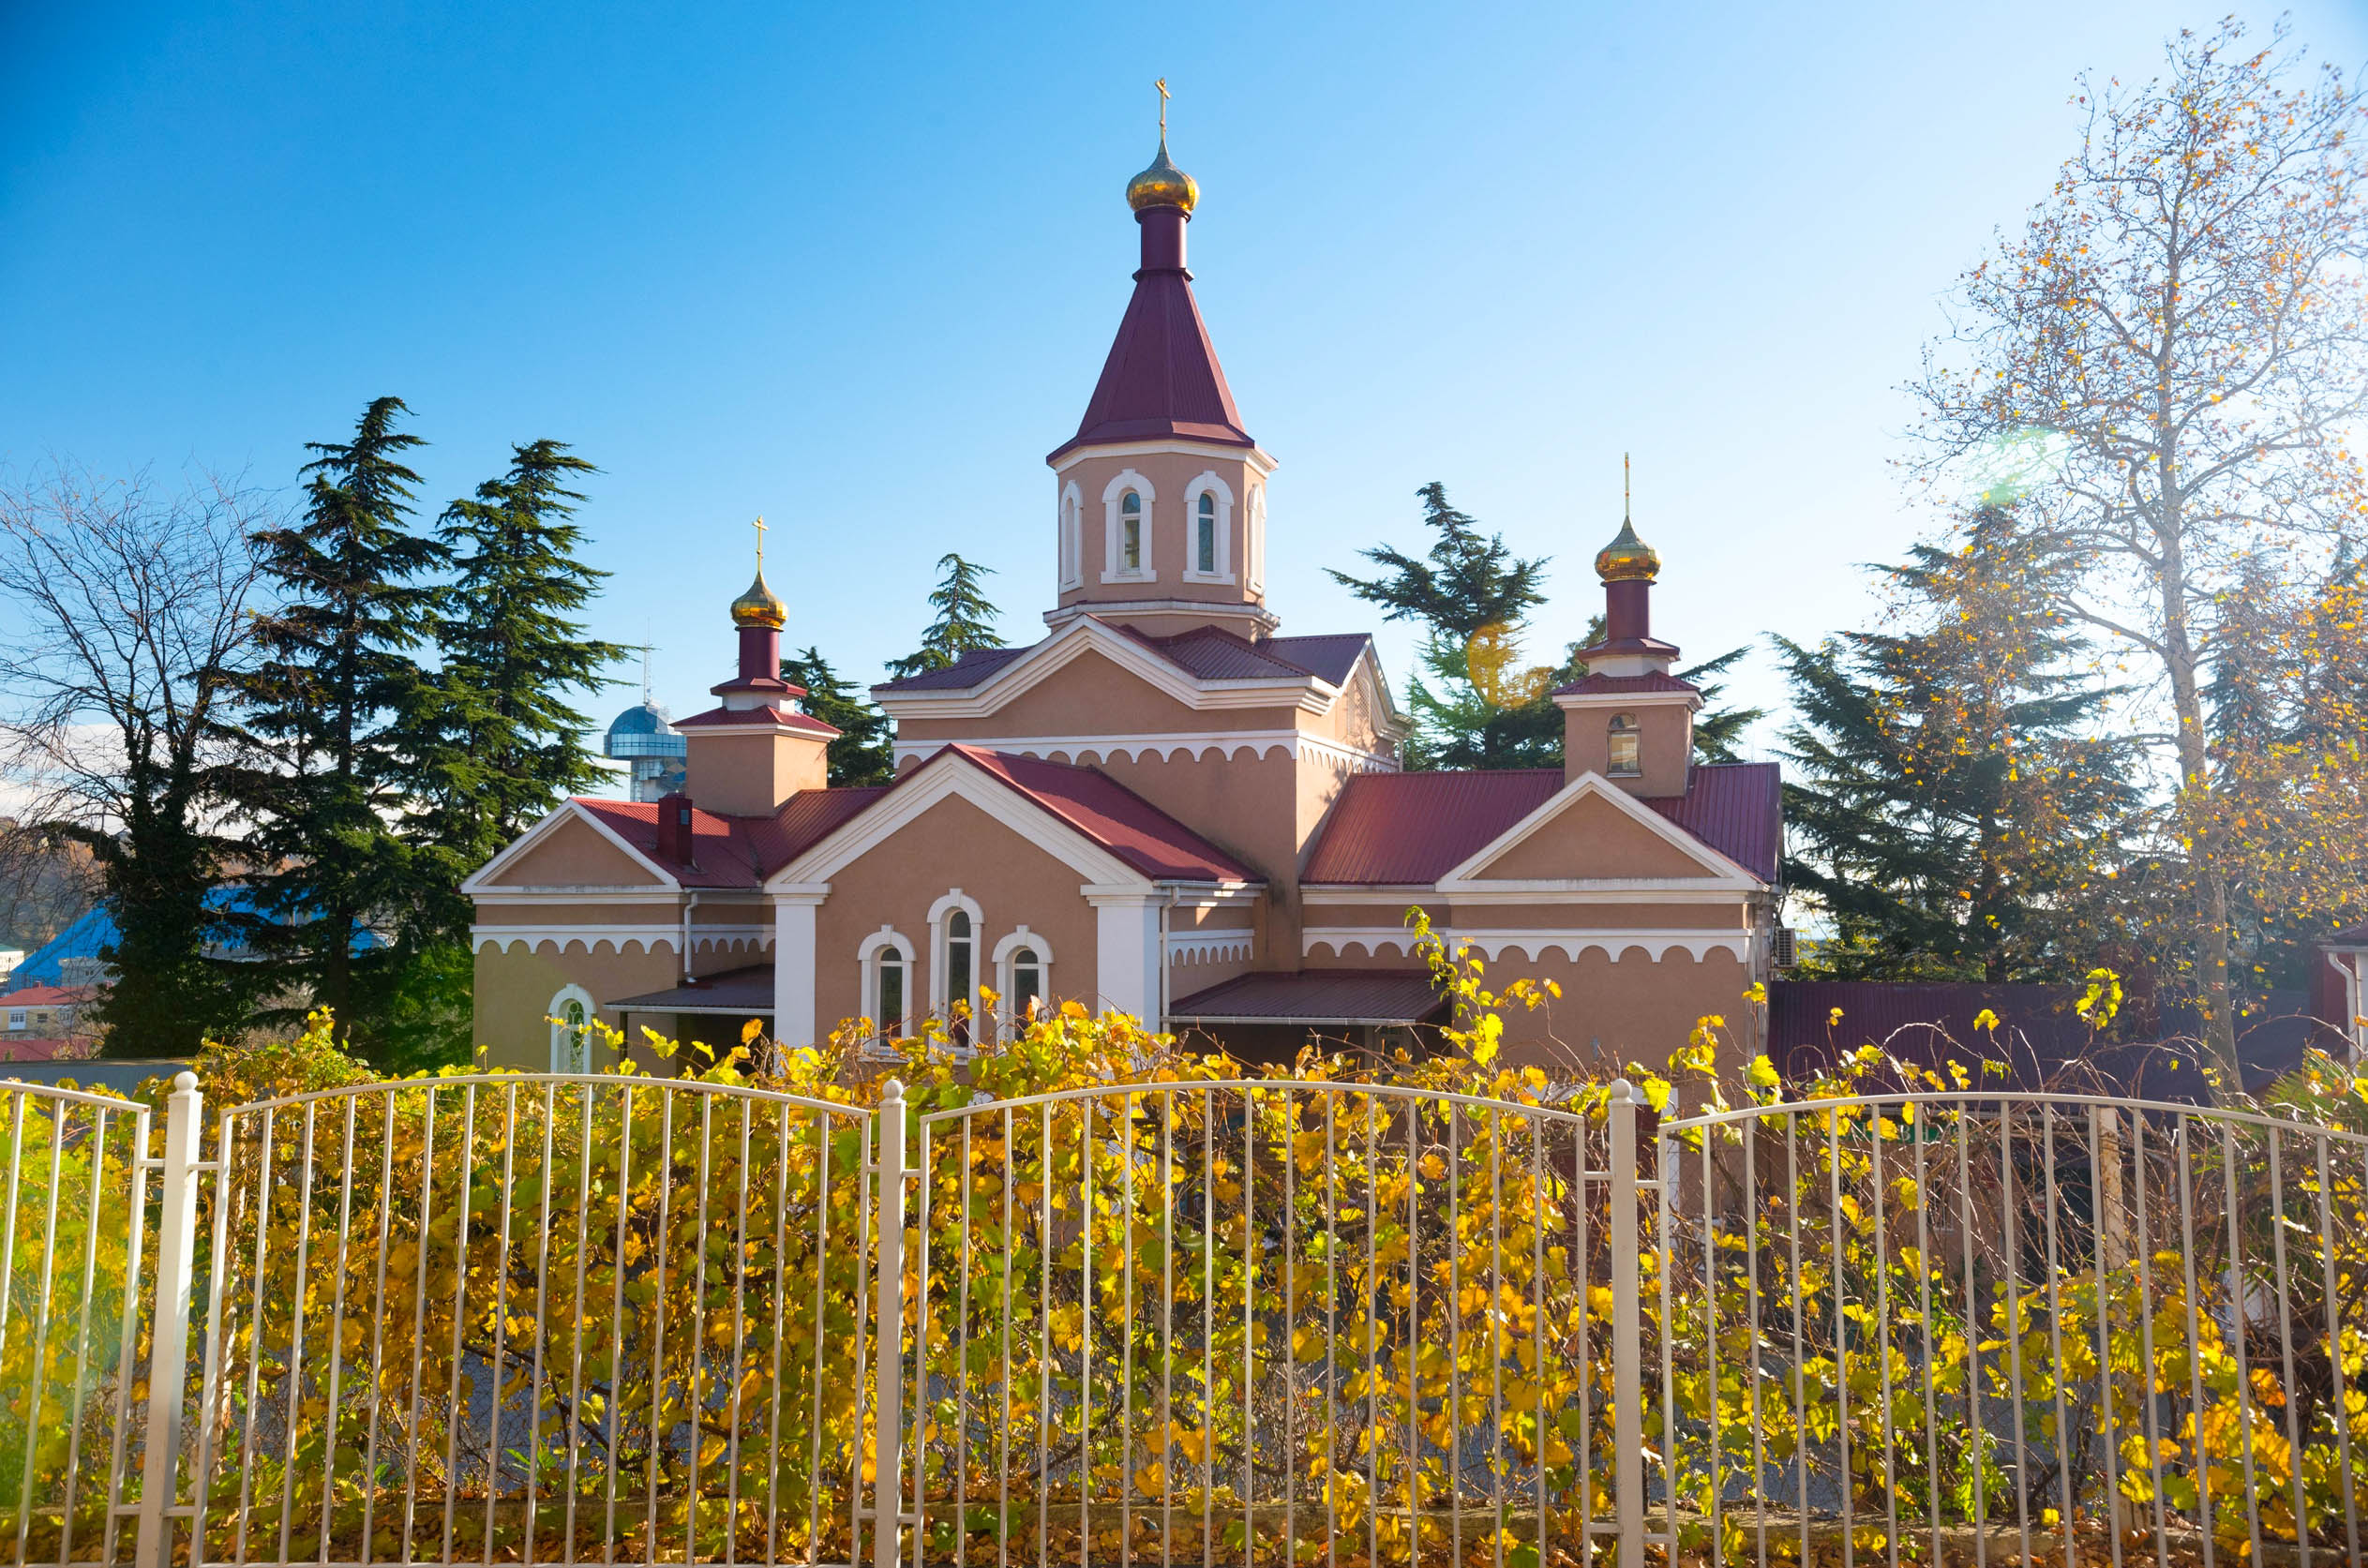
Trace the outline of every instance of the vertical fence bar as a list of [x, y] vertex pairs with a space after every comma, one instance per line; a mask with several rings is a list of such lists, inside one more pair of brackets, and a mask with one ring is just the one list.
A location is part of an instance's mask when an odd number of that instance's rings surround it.
[[1612, 1084], [1608, 1106], [1611, 1189], [1610, 1240], [1613, 1314], [1615, 1486], [1619, 1568], [1644, 1568], [1645, 1512], [1641, 1401], [1642, 1380], [1638, 1231], [1641, 1225], [1637, 1158], [1637, 1095], [1623, 1078]]
[[903, 1388], [901, 1349], [905, 1190], [905, 1105], [901, 1082], [889, 1079], [877, 1113], [878, 1131], [875, 1148], [877, 1210], [877, 1353], [874, 1568], [897, 1568], [901, 1554]]
[[199, 1130], [202, 1098], [195, 1074], [185, 1070], [175, 1076], [168, 1103], [160, 1190], [162, 1199], [147, 1423], [136, 1560], [141, 1568], [170, 1568], [171, 1544], [166, 1516], [176, 1487], [187, 1366], [187, 1345], [193, 1277]]

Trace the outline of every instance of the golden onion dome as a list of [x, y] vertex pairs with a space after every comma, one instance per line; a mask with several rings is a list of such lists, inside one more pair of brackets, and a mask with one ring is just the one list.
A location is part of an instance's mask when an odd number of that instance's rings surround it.
[[1127, 200], [1132, 209], [1138, 212], [1156, 206], [1175, 206], [1189, 216], [1196, 205], [1198, 195], [1197, 183], [1171, 161], [1162, 133], [1156, 157], [1151, 165], [1132, 178], [1127, 187]]
[[1600, 580], [1606, 583], [1626, 580], [1654, 581], [1661, 565], [1658, 554], [1637, 535], [1630, 521], [1625, 517], [1620, 533], [1596, 557], [1596, 567]]
[[767, 586], [760, 568], [751, 587], [730, 605], [730, 615], [736, 626], [743, 628], [760, 627], [778, 630], [786, 624], [786, 605]]

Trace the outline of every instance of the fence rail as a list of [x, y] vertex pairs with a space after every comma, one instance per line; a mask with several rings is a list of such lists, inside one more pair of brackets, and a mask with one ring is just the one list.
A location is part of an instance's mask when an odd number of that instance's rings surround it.
[[186, 1074], [170, 1098], [157, 1155], [145, 1106], [30, 1085], [0, 1090], [7, 1175], [0, 1254], [0, 1539], [17, 1563], [804, 1562], [967, 1568], [1033, 1562], [1540, 1568], [1560, 1563], [2359, 1561], [2368, 1409], [2368, 1138], [2256, 1115], [2071, 1097], [1964, 1094], [1801, 1101], [1653, 1122], [1626, 1083], [1583, 1110], [1363, 1083], [1265, 1080], [1114, 1084], [969, 1105], [849, 1104], [686, 1080], [500, 1074], [397, 1082], [208, 1110]]

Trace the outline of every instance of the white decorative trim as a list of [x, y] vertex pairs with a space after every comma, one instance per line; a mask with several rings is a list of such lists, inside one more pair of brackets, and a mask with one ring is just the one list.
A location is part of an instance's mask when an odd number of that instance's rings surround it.
[[884, 1038], [892, 1038], [905, 1034], [914, 1014], [914, 948], [891, 923], [884, 923], [878, 930], [867, 935], [859, 946], [858, 956], [859, 970], [858, 1014], [865, 1017], [877, 998], [878, 955], [892, 949], [899, 955], [905, 967], [901, 993], [905, 1015], [895, 1020], [873, 1019]]
[[1199, 680], [1096, 617], [1117, 606], [1096, 605], [1094, 615], [1082, 613], [1074, 620], [987, 676], [978, 686], [958, 692], [897, 693], [881, 685], [871, 692], [877, 703], [895, 720], [986, 717], [1087, 652], [1099, 653], [1186, 707], [1205, 710], [1290, 706], [1319, 714], [1330, 711], [1340, 689], [1313, 676], [1264, 679]]
[[1461, 886], [1450, 893], [1433, 887], [1339, 885], [1302, 886], [1300, 898], [1304, 905], [1385, 908], [1401, 914], [1408, 904], [1452, 903], [1460, 906], [1509, 903], [1581, 904], [1664, 904], [1748, 907], [1749, 893], [1739, 893], [1725, 879], [1535, 879]]
[[[1235, 500], [1231, 489], [1214, 470], [1208, 470], [1189, 482], [1183, 496], [1185, 560], [1184, 581], [1230, 585], [1235, 582], [1232, 561], [1231, 532]], [[1206, 573], [1197, 567], [1199, 515], [1197, 510], [1200, 498], [1206, 494], [1215, 499], [1212, 546], [1213, 568]]]
[[1262, 482], [1250, 485], [1247, 521], [1245, 530], [1245, 563], [1243, 575], [1246, 588], [1250, 593], [1262, 598], [1265, 587], [1266, 504], [1266, 487]]
[[[1573, 931], [1547, 929], [1511, 930], [1433, 929], [1449, 952], [1468, 944], [1491, 963], [1512, 950], [1530, 962], [1539, 962], [1551, 951], [1559, 951], [1567, 962], [1577, 962], [1590, 948], [1600, 949], [1615, 963], [1632, 948], [1642, 948], [1655, 963], [1679, 948], [1697, 963], [1713, 951], [1728, 951], [1739, 962], [1749, 964], [1754, 948], [1754, 934], [1748, 931], [1655, 930]], [[1413, 933], [1377, 928], [1308, 928], [1302, 932], [1302, 958], [1312, 957], [1316, 947], [1329, 948], [1335, 956], [1346, 957], [1351, 948], [1360, 948], [1370, 957], [1387, 951], [1413, 957], [1420, 944]]]
[[1260, 448], [1171, 438], [1118, 443], [1087, 445], [1074, 448], [1047, 463], [1056, 474], [1063, 474], [1081, 464], [1096, 458], [1117, 459], [1145, 456], [1194, 455], [1215, 460], [1243, 462], [1262, 477], [1269, 476], [1278, 466], [1277, 460]]
[[1072, 480], [1061, 487], [1057, 504], [1057, 590], [1066, 591], [1084, 585], [1082, 520], [1082, 494], [1077, 485]]
[[479, 907], [529, 907], [554, 904], [661, 904], [679, 907], [683, 896], [678, 889], [657, 889], [640, 885], [623, 888], [582, 887], [572, 885], [509, 886], [481, 889], [471, 896]]
[[1601, 775], [1591, 771], [1581, 774], [1439, 880], [1438, 889], [1451, 898], [1467, 891], [1507, 886], [1500, 881], [1479, 882], [1480, 872], [1580, 801], [1590, 797], [1609, 800], [1623, 814], [1669, 845], [1700, 864], [1710, 874], [1702, 878], [1655, 879], [1659, 886], [1684, 885], [1703, 891], [1760, 892], [1767, 886], [1738, 863], [1657, 814]]
[[[1343, 764], [1359, 772], [1398, 772], [1398, 760], [1382, 754], [1358, 750], [1318, 736], [1294, 730], [1265, 730], [976, 738], [959, 743], [1039, 757], [1067, 753], [1072, 762], [1166, 760], [1257, 760], [1278, 751], [1287, 760], [1328, 760]], [[894, 749], [895, 766], [934, 754], [952, 742], [944, 740], [898, 741]]]
[[996, 977], [995, 987], [1004, 1005], [1004, 1015], [999, 1023], [1004, 1037], [1009, 1038], [1018, 1024], [1015, 995], [1015, 953], [1024, 947], [1035, 952], [1042, 997], [1048, 1004], [1052, 995], [1053, 950], [1042, 935], [1023, 923], [1000, 938], [991, 956]]
[[1216, 931], [1212, 932], [1170, 933], [1167, 938], [1168, 963], [1171, 968], [1190, 963], [1220, 963], [1236, 960], [1247, 962], [1252, 957], [1252, 933], [1248, 931]]
[[577, 801], [571, 799], [562, 802], [460, 883], [460, 892], [474, 898], [489, 878], [570, 818], [585, 821], [633, 862], [648, 872], [661, 889], [680, 889], [680, 883], [670, 872], [639, 851]]
[[787, 891], [775, 895], [774, 990], [774, 1038], [783, 1047], [795, 1050], [813, 1045], [817, 1038], [818, 984], [817, 932], [819, 897]]
[[1092, 839], [1001, 780], [955, 754], [945, 751], [903, 777], [886, 796], [824, 837], [767, 880], [767, 891], [823, 882], [871, 849], [878, 846], [939, 802], [957, 796], [1072, 868], [1089, 882], [1119, 884], [1148, 889], [1152, 884]]
[[1689, 710], [1699, 710], [1704, 704], [1700, 693], [1655, 692], [1630, 692], [1561, 694], [1553, 696], [1554, 705], [1566, 712], [1580, 710], [1611, 709], [1615, 709], [1656, 706], [1675, 706], [1682, 702]]
[[531, 952], [544, 942], [553, 943], [563, 953], [570, 943], [581, 942], [589, 954], [601, 942], [608, 942], [621, 956], [637, 943], [646, 953], [663, 949], [679, 953], [681, 946], [680, 926], [671, 923], [653, 925], [548, 925], [545, 926], [472, 925], [471, 941], [472, 951], [505, 951], [519, 946]]
[[952, 1017], [952, 997], [948, 993], [951, 975], [949, 917], [957, 909], [967, 915], [970, 922], [970, 980], [967, 993], [964, 998], [973, 1021], [980, 1017], [984, 964], [982, 961], [985, 928], [982, 912], [977, 901], [956, 887], [932, 903], [928, 913], [931, 962], [930, 987], [932, 1010]]
[[691, 928], [693, 951], [733, 946], [742, 943], [760, 945], [775, 933], [772, 924], [749, 924], [721, 925], [696, 924]]
[[[1159, 578], [1155, 561], [1153, 519], [1157, 494], [1149, 481], [1131, 467], [1112, 478], [1102, 492], [1105, 510], [1105, 562], [1101, 580], [1104, 583], [1152, 582]], [[1138, 565], [1132, 569], [1123, 567], [1121, 499], [1131, 491], [1139, 498]]]

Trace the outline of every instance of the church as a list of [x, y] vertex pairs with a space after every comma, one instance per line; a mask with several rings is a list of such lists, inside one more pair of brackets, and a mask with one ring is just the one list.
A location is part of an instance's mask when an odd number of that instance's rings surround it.
[[1626, 1059], [1663, 1060], [1704, 1013], [1723, 1013], [1756, 1050], [1745, 991], [1774, 974], [1780, 826], [1776, 767], [1696, 761], [1691, 729], [1702, 694], [1671, 671], [1679, 650], [1651, 632], [1658, 559], [1627, 521], [1596, 558], [1607, 626], [1580, 679], [1554, 692], [1566, 737], [1562, 769], [1427, 773], [1400, 766], [1407, 728], [1368, 634], [1290, 634], [1265, 593], [1273, 457], [1247, 431], [1195, 302], [1185, 251], [1198, 185], [1171, 162], [1162, 133], [1157, 159], [1126, 187], [1141, 246], [1132, 294], [1076, 431], [1049, 454], [1053, 597], [1042, 638], [872, 689], [894, 726], [897, 778], [886, 787], [828, 787], [824, 754], [836, 730], [805, 712], [780, 667], [786, 608], [762, 577], [730, 605], [739, 662], [712, 709], [682, 720], [682, 787], [655, 800], [570, 799], [472, 874], [475, 1037], [489, 1065], [577, 1071], [590, 1065], [584, 1023], [733, 1044], [750, 1019], [787, 1047], [816, 1043], [852, 1021], [882, 1038], [945, 1018], [958, 1045], [984, 1050], [1039, 1008], [1070, 1000], [1215, 1041], [1247, 1059], [1284, 1060], [1311, 1036], [1379, 1047], [1444, 1018], [1409, 918], [1483, 956], [1492, 990], [1522, 977], [1557, 982], [1559, 998], [1506, 1018], [1506, 1058], [1563, 1075]]

